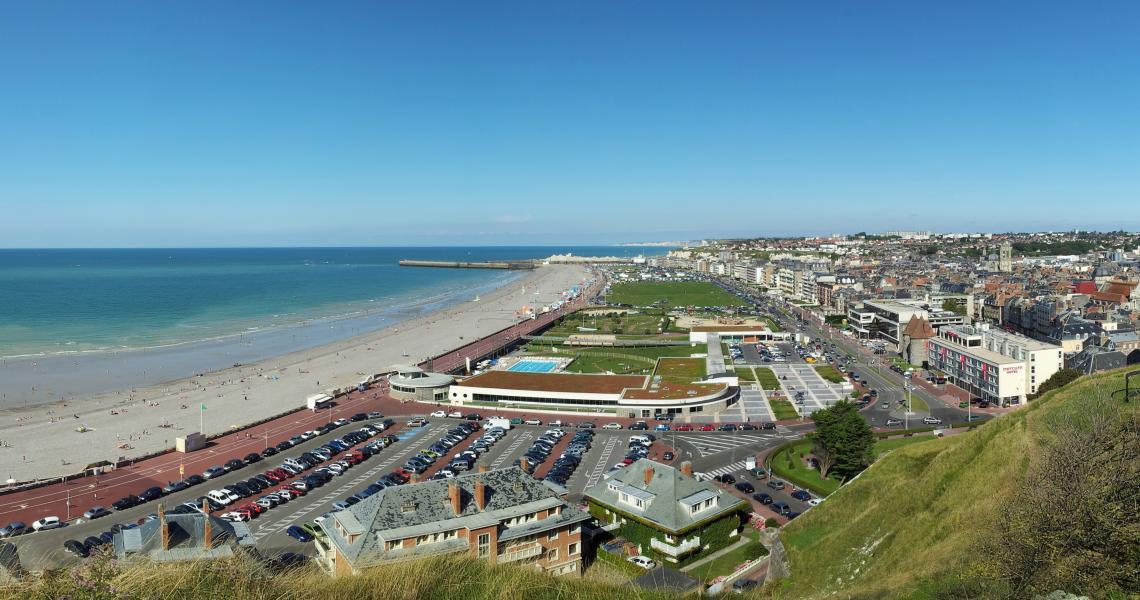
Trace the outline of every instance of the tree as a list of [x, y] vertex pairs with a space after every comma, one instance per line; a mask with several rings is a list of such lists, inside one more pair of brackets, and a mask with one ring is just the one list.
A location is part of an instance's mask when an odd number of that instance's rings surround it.
[[944, 300], [941, 306], [942, 310], [951, 311], [962, 316], [966, 314], [966, 307], [953, 299], [948, 299]]
[[841, 401], [830, 407], [811, 414], [816, 427], [815, 431], [809, 436], [813, 444], [813, 453], [819, 463], [821, 477], [825, 478], [833, 472], [846, 479], [858, 474], [869, 465], [873, 457], [872, 450], [875, 440], [871, 428], [859, 413], [855, 405], [846, 401]]
[[1028, 400], [1034, 400], [1052, 390], [1061, 388], [1082, 376], [1081, 372], [1075, 369], [1067, 368], [1058, 371], [1051, 376], [1039, 386], [1037, 392], [1028, 396]]

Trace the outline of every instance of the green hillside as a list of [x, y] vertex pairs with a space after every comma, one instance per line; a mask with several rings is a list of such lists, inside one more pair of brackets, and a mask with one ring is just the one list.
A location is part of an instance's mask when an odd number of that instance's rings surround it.
[[1113, 590], [1140, 590], [1140, 455], [1136, 399], [1129, 405], [1111, 399], [1111, 391], [1123, 388], [1122, 370], [1081, 380], [972, 431], [896, 449], [814, 509], [792, 522], [782, 532], [792, 576], [764, 590], [776, 598], [850, 598], [913, 597], [918, 598], [1025, 597], [1058, 589], [1101, 597], [1122, 597]]

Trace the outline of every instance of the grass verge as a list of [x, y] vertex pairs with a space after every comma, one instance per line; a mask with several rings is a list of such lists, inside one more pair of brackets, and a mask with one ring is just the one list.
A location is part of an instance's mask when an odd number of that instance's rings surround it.
[[816, 366], [815, 369], [822, 378], [832, 383], [841, 383], [844, 381], [844, 377], [833, 365], [823, 365], [821, 366]]
[[756, 367], [755, 370], [756, 379], [764, 390], [778, 390], [780, 387], [779, 381], [773, 370], [767, 367]]
[[777, 477], [785, 480], [799, 487], [807, 489], [817, 496], [827, 496], [840, 487], [840, 481], [832, 478], [822, 479], [818, 471], [809, 467], [801, 457], [810, 453], [813, 445], [810, 441], [800, 441], [786, 447], [770, 457], [769, 466]]
[[771, 399], [770, 397], [769, 402], [776, 420], [798, 419], [800, 416], [792, 405], [790, 401], [781, 399]]

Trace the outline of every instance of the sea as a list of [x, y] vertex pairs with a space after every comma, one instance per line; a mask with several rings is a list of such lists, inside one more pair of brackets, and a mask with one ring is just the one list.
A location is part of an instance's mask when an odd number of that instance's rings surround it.
[[[348, 338], [474, 298], [522, 276], [522, 271], [398, 267], [399, 259], [475, 261], [533, 259], [559, 254], [625, 256], [665, 254], [670, 248], [617, 246], [497, 246], [469, 247], [122, 249], [0, 249], [0, 405], [48, 401], [74, 395], [174, 379], [243, 362], [251, 362]], [[129, 369], [119, 367], [126, 355], [131, 357]]]

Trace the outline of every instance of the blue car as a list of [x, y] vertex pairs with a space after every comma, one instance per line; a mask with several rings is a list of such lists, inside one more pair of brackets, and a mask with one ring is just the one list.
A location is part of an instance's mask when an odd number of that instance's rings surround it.
[[286, 530], [286, 534], [295, 539], [302, 542], [309, 542], [314, 538], [300, 526], [293, 525]]
[[811, 499], [811, 495], [805, 490], [795, 490], [790, 495], [795, 499], [803, 501], [807, 501]]

